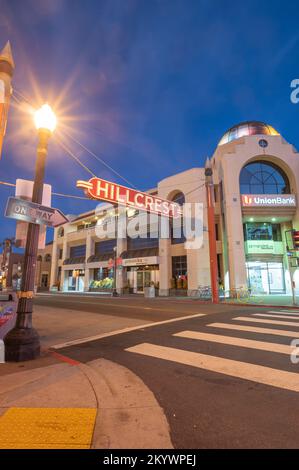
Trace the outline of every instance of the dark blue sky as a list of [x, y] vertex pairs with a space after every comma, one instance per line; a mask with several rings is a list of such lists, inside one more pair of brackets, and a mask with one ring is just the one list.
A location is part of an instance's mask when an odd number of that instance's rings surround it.
[[[218, 141], [227, 128], [243, 120], [261, 120], [270, 123], [291, 143], [298, 144], [299, 107], [290, 102], [290, 81], [299, 77], [299, 45], [298, 16], [294, 2], [271, 1], [155, 0], [0, 0], [0, 48], [10, 39], [16, 64], [13, 86], [16, 90], [26, 95], [33, 105], [38, 105], [38, 97], [53, 104], [63, 90], [63, 96], [57, 110], [65, 127], [66, 123], [72, 135], [86, 145], [140, 189], [152, 188], [159, 179], [195, 166], [202, 166], [207, 155], [211, 155]], [[17, 178], [32, 179], [35, 160], [36, 135], [29, 116], [16, 106], [10, 108], [7, 134], [0, 163], [0, 179], [12, 182]], [[53, 135], [47, 163], [46, 181], [54, 186], [52, 191], [83, 195], [75, 186], [76, 180], [90, 178], [57, 144]], [[53, 197], [52, 204], [67, 213], [79, 213], [95, 206], [94, 202]], [[99, 176], [125, 184], [77, 146], [69, 144], [73, 151]], [[14, 235], [15, 222], [2, 217], [7, 198], [13, 191], [0, 186], [1, 239]]]

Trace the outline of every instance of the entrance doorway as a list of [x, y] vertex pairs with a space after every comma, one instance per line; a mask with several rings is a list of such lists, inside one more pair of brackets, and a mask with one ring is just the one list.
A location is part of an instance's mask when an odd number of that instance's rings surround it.
[[43, 288], [47, 288], [48, 286], [48, 273], [43, 273], [41, 277], [41, 287]]
[[286, 291], [284, 275], [284, 271], [282, 262], [269, 262], [251, 261], [246, 263], [247, 271], [247, 275], [249, 287], [253, 294], [261, 294], [265, 295], [274, 294], [284, 294]]
[[144, 291], [144, 287], [146, 287], [150, 286], [151, 278], [151, 271], [137, 271], [137, 293], [143, 293]]
[[154, 282], [155, 287], [159, 289], [159, 265], [145, 265], [143, 266], [131, 266], [127, 268], [126, 276], [129, 289], [131, 293], [144, 293], [144, 288], [149, 286]]

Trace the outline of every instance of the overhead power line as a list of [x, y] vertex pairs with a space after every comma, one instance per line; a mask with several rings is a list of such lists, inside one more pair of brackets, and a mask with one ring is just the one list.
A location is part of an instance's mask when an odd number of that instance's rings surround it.
[[64, 134], [70, 139], [86, 151], [98, 161], [120, 178], [132, 187], [137, 190], [138, 188], [131, 182], [126, 178], [121, 175], [120, 173], [115, 170], [101, 158], [79, 141], [73, 137], [64, 130]]
[[91, 170], [83, 163], [81, 161], [66, 145], [62, 142], [63, 141], [56, 136], [55, 135], [55, 139], [57, 142], [68, 154], [70, 156], [83, 168], [90, 174], [94, 177], [96, 177], [95, 173]]
[[[73, 195], [56, 192], [52, 192], [53, 197], [54, 196], [70, 198], [87, 200], [91, 200], [90, 198], [82, 196]], [[2, 185], [10, 187], [16, 187], [16, 184], [7, 182], [0, 181], [0, 185]]]

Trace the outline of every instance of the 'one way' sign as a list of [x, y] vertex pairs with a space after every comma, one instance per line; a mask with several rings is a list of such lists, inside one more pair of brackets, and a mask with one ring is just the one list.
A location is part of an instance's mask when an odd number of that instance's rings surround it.
[[64, 223], [68, 221], [67, 217], [58, 209], [48, 207], [22, 199], [11, 197], [8, 200], [5, 213], [5, 216], [18, 220], [41, 225], [46, 225], [51, 227], [55, 227]]

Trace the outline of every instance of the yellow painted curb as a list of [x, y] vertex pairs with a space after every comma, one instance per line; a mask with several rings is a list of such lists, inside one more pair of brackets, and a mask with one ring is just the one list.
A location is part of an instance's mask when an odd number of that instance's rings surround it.
[[44, 448], [58, 449], [89, 448], [91, 445], [97, 410], [90, 408], [10, 408], [4, 415], [0, 417], [0, 448], [7, 449]]

